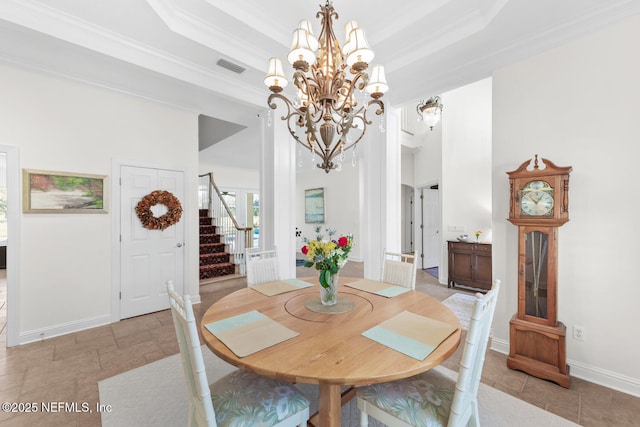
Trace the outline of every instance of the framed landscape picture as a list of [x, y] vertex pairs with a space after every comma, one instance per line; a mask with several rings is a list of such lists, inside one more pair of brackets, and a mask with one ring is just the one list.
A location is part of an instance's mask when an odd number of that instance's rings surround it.
[[23, 213], [106, 213], [108, 208], [107, 189], [107, 176], [49, 171], [23, 169]]
[[325, 223], [325, 197], [324, 188], [317, 188], [315, 189], [309, 189], [305, 190], [305, 223]]

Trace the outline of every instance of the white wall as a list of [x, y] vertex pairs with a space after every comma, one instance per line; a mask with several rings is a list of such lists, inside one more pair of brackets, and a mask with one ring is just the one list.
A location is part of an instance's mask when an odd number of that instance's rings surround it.
[[200, 170], [199, 174], [205, 174], [211, 172], [214, 174], [214, 180], [218, 188], [234, 188], [255, 189], [259, 188], [260, 182], [259, 173], [259, 169], [250, 169], [226, 166], [219, 164], [208, 164], [200, 162], [199, 169]]
[[[491, 79], [488, 78], [451, 91], [441, 95], [443, 110], [441, 122], [435, 125], [433, 130], [427, 130], [413, 137], [420, 140], [415, 151], [413, 167], [414, 175], [413, 181], [416, 189], [439, 185], [442, 223], [440, 229], [440, 283], [446, 283], [448, 262], [447, 255], [447, 240], [451, 240], [464, 233], [470, 236], [477, 230], [483, 230], [482, 241], [491, 243]], [[421, 231], [417, 223], [414, 240], [417, 254], [422, 252]], [[421, 216], [420, 207], [416, 197], [415, 218]], [[462, 227], [465, 231], [450, 231], [449, 227]], [[403, 159], [403, 168], [407, 161]]]
[[[570, 221], [559, 229], [558, 256], [558, 319], [568, 327], [567, 358], [573, 375], [640, 395], [640, 347], [636, 322], [640, 290], [635, 269], [640, 258], [636, 235], [640, 199], [635, 196], [640, 174], [640, 119], [640, 55], [634, 54], [636, 41], [640, 39], [640, 17], [634, 17], [599, 32], [496, 72], [493, 77], [494, 99], [493, 126], [493, 210], [494, 276], [503, 279], [502, 293], [496, 312], [494, 327], [497, 344], [507, 348], [509, 319], [516, 312], [517, 292], [517, 227], [507, 222], [509, 186], [506, 172], [516, 169], [522, 162], [538, 154], [561, 166], [573, 166], [570, 181]], [[574, 324], [585, 328], [585, 341], [574, 341], [570, 335]]]
[[477, 229], [483, 232], [480, 241], [491, 242], [491, 102], [492, 81], [488, 78], [443, 94], [442, 101], [446, 106], [446, 119], [442, 119], [442, 177], [440, 189], [442, 193], [442, 212], [443, 224], [442, 235], [445, 240], [454, 239], [463, 232], [450, 230], [450, 226], [464, 227], [464, 233], [471, 237]]
[[[197, 211], [188, 207], [197, 205], [197, 115], [121, 94], [7, 66], [0, 66], [0, 118], [0, 143], [19, 147], [21, 168], [110, 175], [113, 159], [185, 169], [187, 173], [185, 179], [189, 190], [183, 204], [186, 215], [194, 216], [186, 233], [187, 242], [197, 242]], [[107, 214], [23, 214], [20, 223], [20, 332], [82, 328], [104, 319], [109, 320], [111, 312], [111, 265], [112, 217], [118, 213], [111, 211]], [[198, 295], [197, 256], [188, 251], [185, 271], [192, 295]]]
[[[414, 171], [413, 182], [416, 187], [420, 188], [440, 181], [442, 172], [442, 127], [445, 121], [449, 120], [448, 106], [445, 105], [443, 111], [443, 117], [441, 122], [436, 125], [432, 131], [428, 130], [419, 136], [421, 142], [415, 152], [415, 157], [413, 169]], [[426, 126], [422, 121], [421, 126]]]
[[[414, 151], [417, 151], [418, 149], [405, 150], [403, 149], [401, 153], [401, 184], [409, 186], [414, 186]], [[403, 134], [403, 142], [405, 138]]]
[[[318, 168], [313, 169], [306, 167], [297, 171], [296, 176], [296, 227], [302, 231], [303, 236], [311, 239], [315, 238], [314, 225], [305, 223], [304, 214], [304, 193], [305, 189], [320, 188], [325, 188], [325, 224], [321, 224], [323, 228], [328, 227], [336, 230], [340, 234], [353, 233], [355, 244], [350, 254], [350, 259], [357, 261], [362, 261], [362, 241], [360, 237], [360, 210], [358, 201], [360, 196], [359, 189], [359, 164], [354, 167], [346, 160], [341, 171], [332, 170], [328, 174]], [[300, 251], [301, 241], [297, 240], [298, 246], [296, 251]]]
[[198, 158], [199, 162], [199, 174], [214, 173], [214, 180], [219, 187], [259, 188], [260, 182], [260, 154], [261, 123], [256, 119], [248, 122], [249, 127], [199, 152]]

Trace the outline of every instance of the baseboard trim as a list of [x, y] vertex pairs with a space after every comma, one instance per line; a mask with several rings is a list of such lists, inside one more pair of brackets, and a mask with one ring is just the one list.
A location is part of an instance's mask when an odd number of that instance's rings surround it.
[[71, 322], [64, 323], [22, 332], [19, 333], [19, 345], [26, 344], [76, 332], [112, 323], [110, 314], [103, 315]]
[[201, 303], [201, 298], [200, 294], [196, 294], [191, 296], [190, 297], [192, 304], [197, 304]]
[[640, 380], [621, 374], [582, 363], [568, 358], [567, 363], [571, 369], [571, 375], [581, 379], [607, 387], [636, 397], [640, 397]]
[[[583, 363], [575, 360], [568, 359], [567, 363], [570, 367], [570, 376], [574, 377], [613, 389], [636, 397], [640, 397], [640, 380], [638, 379]], [[509, 353], [510, 344], [508, 340], [492, 338], [491, 345], [491, 350], [508, 355]]]
[[492, 337], [491, 340], [491, 350], [493, 350], [503, 354], [509, 354], [509, 349], [510, 344], [508, 340], [499, 339], [499, 338]]

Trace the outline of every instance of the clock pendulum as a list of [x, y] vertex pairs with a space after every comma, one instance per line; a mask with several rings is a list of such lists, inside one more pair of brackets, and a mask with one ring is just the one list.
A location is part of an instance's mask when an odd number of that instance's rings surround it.
[[532, 160], [524, 161], [516, 171], [508, 172], [510, 184], [510, 208], [508, 220], [518, 227], [518, 308], [510, 322], [510, 352], [506, 362], [509, 368], [523, 371], [534, 376], [552, 381], [566, 388], [570, 385], [569, 368], [566, 364], [566, 326], [557, 320], [557, 258], [558, 228], [568, 221], [568, 196], [570, 167], [559, 167], [547, 159], [541, 158], [546, 168], [540, 169], [536, 154], [531, 169], [527, 169]]

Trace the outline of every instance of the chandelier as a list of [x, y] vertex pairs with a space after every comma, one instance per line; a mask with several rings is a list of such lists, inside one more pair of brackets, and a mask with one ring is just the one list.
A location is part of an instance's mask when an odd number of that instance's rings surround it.
[[[388, 89], [383, 67], [379, 65], [373, 66], [370, 77], [366, 71], [374, 55], [366, 40], [364, 32], [354, 20], [345, 25], [346, 40], [342, 50], [333, 30], [333, 20], [339, 17], [329, 0], [315, 16], [321, 19], [320, 38], [315, 38], [309, 21], [303, 19], [294, 31], [292, 45], [287, 58], [294, 70], [293, 75], [296, 96], [293, 102], [281, 92], [288, 84], [280, 59], [270, 57], [268, 71], [263, 83], [272, 91], [268, 99], [270, 109], [276, 109], [275, 99], [280, 99], [287, 107], [287, 112], [281, 119], [286, 122], [290, 133], [296, 141], [310, 151], [313, 163], [318, 155], [321, 162], [316, 165], [328, 173], [344, 161], [345, 151], [355, 148], [364, 135], [367, 127], [372, 122], [366, 117], [369, 107], [374, 106], [376, 115], [384, 115], [384, 104], [380, 99]], [[356, 99], [359, 92], [365, 90], [372, 99], [360, 101]]]
[[433, 130], [433, 126], [437, 124], [440, 120], [443, 107], [438, 96], [430, 98], [426, 100], [422, 100], [416, 107], [417, 112], [420, 117], [430, 128], [430, 130]]

